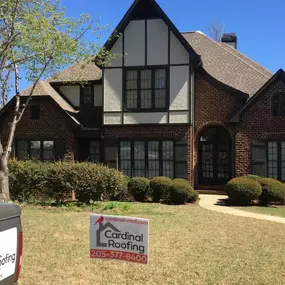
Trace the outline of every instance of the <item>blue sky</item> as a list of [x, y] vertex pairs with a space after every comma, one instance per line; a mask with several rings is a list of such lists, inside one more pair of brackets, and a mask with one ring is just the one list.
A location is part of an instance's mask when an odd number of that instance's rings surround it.
[[[285, 42], [284, 22], [285, 0], [279, 0], [203, 0], [157, 0], [158, 3], [180, 31], [195, 31], [199, 30], [207, 34], [209, 25], [212, 20], [222, 21], [225, 25], [225, 32], [236, 32], [238, 39], [238, 49], [255, 61], [275, 73], [280, 68], [285, 69], [285, 54], [284, 50]], [[61, 0], [61, 5], [65, 7], [68, 16], [76, 17], [82, 13], [89, 13], [96, 19], [100, 17], [102, 24], [106, 24], [110, 25], [110, 31], [115, 28], [134, 0]], [[108, 33], [105, 33], [102, 39], [102, 44], [107, 39]], [[27, 83], [22, 81], [21, 88], [26, 87]]]

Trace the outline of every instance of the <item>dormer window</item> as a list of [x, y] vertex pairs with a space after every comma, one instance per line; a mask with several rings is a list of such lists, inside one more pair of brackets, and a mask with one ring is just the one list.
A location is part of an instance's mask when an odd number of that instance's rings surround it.
[[93, 87], [92, 85], [84, 85], [82, 86], [81, 87], [81, 105], [93, 105], [94, 98]]
[[141, 69], [127, 69], [125, 75], [125, 110], [141, 111], [146, 110], [165, 110], [167, 107], [167, 93], [168, 95], [167, 68], [143, 68]]
[[272, 110], [273, 116], [285, 116], [285, 93], [279, 92], [277, 93], [275, 93], [272, 98]]

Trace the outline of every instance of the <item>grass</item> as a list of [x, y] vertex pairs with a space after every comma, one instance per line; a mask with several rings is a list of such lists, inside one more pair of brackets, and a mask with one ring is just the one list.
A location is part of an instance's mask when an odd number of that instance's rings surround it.
[[140, 203], [131, 204], [124, 210], [123, 203], [106, 207], [107, 203], [97, 203], [93, 211], [108, 214], [114, 213], [150, 218], [150, 264], [146, 266], [113, 261], [89, 260], [89, 212], [75, 212], [71, 209], [61, 208], [50, 208], [23, 206], [24, 251], [23, 264], [20, 285], [56, 284], [83, 285], [92, 284], [96, 285], [113, 284], [126, 285], [130, 284], [139, 285], [189, 284], [194, 285], [234, 285], [285, 284], [285, 251], [284, 246], [285, 226], [271, 222], [227, 215], [209, 211], [201, 208], [197, 205], [175, 206]]
[[238, 207], [238, 209], [246, 211], [251, 212], [268, 215], [274, 216], [278, 216], [283, 217], [285, 218], [285, 207], [275, 207], [257, 206], [250, 206], [248, 207]]

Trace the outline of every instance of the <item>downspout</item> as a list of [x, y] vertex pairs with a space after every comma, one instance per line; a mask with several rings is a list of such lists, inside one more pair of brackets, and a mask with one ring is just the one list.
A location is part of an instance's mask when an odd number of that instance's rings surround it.
[[192, 134], [192, 170], [191, 168], [192, 174], [192, 186], [194, 190], [195, 182], [195, 154], [195, 111], [195, 90], [194, 86], [195, 82], [195, 76], [193, 67], [191, 64], [190, 69], [190, 94], [191, 106], [190, 104], [191, 112], [191, 116]]

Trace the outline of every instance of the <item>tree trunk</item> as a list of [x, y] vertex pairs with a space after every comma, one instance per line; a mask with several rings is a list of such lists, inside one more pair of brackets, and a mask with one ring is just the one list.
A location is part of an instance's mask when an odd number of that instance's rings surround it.
[[10, 200], [9, 187], [9, 177], [8, 162], [3, 156], [1, 157], [0, 158], [0, 201], [8, 201]]

